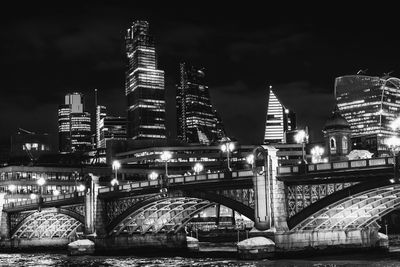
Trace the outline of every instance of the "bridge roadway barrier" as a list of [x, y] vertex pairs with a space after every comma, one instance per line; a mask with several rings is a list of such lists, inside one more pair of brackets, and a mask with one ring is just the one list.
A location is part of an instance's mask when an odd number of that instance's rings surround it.
[[308, 174], [320, 172], [346, 170], [351, 170], [368, 168], [381, 167], [386, 167], [393, 166], [393, 157], [384, 157], [382, 158], [378, 158], [362, 159], [337, 162], [310, 164], [305, 165], [305, 169], [301, 170], [303, 166], [299, 165], [291, 166], [282, 166], [278, 167], [278, 175], [282, 176], [303, 174], [308, 173]]
[[[169, 177], [167, 181], [168, 186], [193, 183], [205, 182], [210, 181], [208, 182], [220, 181], [228, 178], [228, 173], [220, 172], [218, 173], [211, 173], [196, 175]], [[128, 191], [150, 187], [159, 187], [162, 185], [162, 181], [158, 180], [150, 180], [146, 181], [134, 182], [122, 185], [115, 187], [105, 187], [99, 188], [99, 194], [107, 193], [115, 191]], [[234, 171], [230, 174], [230, 178], [234, 179], [237, 178], [246, 178], [244, 177], [252, 178], [253, 174], [252, 170], [243, 170], [241, 171]]]

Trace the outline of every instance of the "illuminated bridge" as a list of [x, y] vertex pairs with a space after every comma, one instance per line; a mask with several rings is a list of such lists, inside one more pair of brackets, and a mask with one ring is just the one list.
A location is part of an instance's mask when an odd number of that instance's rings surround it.
[[399, 207], [400, 185], [394, 178], [393, 158], [379, 158], [316, 164], [278, 167], [275, 148], [265, 146], [254, 149], [255, 162], [252, 170], [243, 170], [187, 176], [171, 177], [165, 180], [145, 181], [112, 187], [99, 187], [96, 176], [91, 176], [87, 192], [15, 203], [10, 203], [3, 206], [1, 221], [2, 247], [17, 247], [43, 245], [64, 245], [74, 238], [77, 232], [93, 235], [97, 249], [101, 250], [137, 248], [156, 245], [163, 248], [177, 248], [186, 246], [184, 227], [196, 214], [213, 205], [220, 204], [232, 209], [254, 221], [254, 230], [251, 234], [265, 236], [273, 240], [278, 251], [286, 251], [325, 247], [365, 248], [381, 246], [385, 237], [378, 233], [380, 227], [377, 222], [382, 216]]

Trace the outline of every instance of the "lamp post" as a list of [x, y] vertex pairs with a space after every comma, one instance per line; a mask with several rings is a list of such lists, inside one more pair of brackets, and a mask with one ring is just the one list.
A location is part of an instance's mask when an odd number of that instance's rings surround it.
[[165, 176], [168, 177], [168, 170], [167, 163], [172, 157], [172, 156], [171, 152], [167, 151], [165, 151], [161, 154], [160, 159], [165, 162]]
[[55, 196], [59, 196], [60, 195], [60, 191], [56, 189], [53, 191], [53, 195]]
[[193, 170], [194, 170], [196, 174], [198, 174], [203, 171], [204, 167], [203, 164], [199, 163], [196, 163], [193, 168]]
[[252, 168], [253, 168], [254, 160], [254, 154], [250, 154], [246, 157], [246, 161], [251, 167]]
[[153, 172], [150, 173], [148, 177], [149, 177], [149, 179], [154, 181], [155, 180], [158, 178], [158, 173], [157, 173], [153, 171]]
[[312, 163], [317, 163], [322, 162], [322, 160], [321, 156], [323, 155], [324, 151], [324, 149], [323, 148], [319, 146], [316, 146], [311, 149], [312, 161]]
[[46, 180], [42, 177], [37, 180], [37, 183], [40, 187], [40, 192], [39, 199], [38, 210], [41, 211], [41, 205], [43, 202], [43, 186], [46, 182]]
[[42, 197], [43, 191], [43, 186], [46, 182], [46, 180], [42, 177], [38, 179], [37, 182], [37, 183], [40, 187], [40, 197]]
[[82, 192], [86, 189], [85, 185], [81, 184], [77, 187], [78, 192]]
[[13, 184], [12, 184], [8, 186], [8, 190], [11, 192], [12, 196], [13, 194], [16, 190], [16, 186]]
[[301, 143], [302, 145], [302, 162], [303, 164], [307, 164], [305, 152], [305, 143], [306, 143], [308, 139], [308, 135], [304, 130], [300, 130], [295, 136], [295, 139], [296, 143]]
[[235, 148], [234, 143], [232, 142], [227, 142], [221, 145], [221, 150], [222, 152], [226, 152], [227, 154], [227, 162], [228, 170], [232, 171], [231, 170], [230, 165], [230, 152], [232, 152]]
[[117, 174], [118, 170], [121, 166], [120, 162], [118, 160], [114, 160], [112, 164], [112, 168], [115, 172], [115, 176], [113, 180], [112, 178], [111, 184], [112, 186], [116, 186], [119, 185], [118, 178]]
[[384, 140], [385, 145], [391, 150], [393, 157], [393, 164], [394, 178], [394, 182], [398, 182], [400, 180], [398, 180], [399, 178], [397, 174], [397, 168], [396, 155], [397, 153], [400, 149], [400, 138], [396, 136], [393, 136]]

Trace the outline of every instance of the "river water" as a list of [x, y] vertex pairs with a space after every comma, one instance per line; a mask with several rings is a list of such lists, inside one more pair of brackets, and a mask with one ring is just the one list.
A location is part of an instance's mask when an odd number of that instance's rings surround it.
[[116, 266], [120, 267], [131, 266], [160, 266], [164, 267], [181, 266], [207, 266], [211, 267], [224, 266], [279, 266], [302, 267], [308, 266], [319, 267], [354, 266], [373, 266], [377, 267], [386, 266], [400, 266], [400, 253], [374, 254], [353, 254], [330, 256], [323, 256], [294, 259], [261, 260], [257, 261], [244, 261], [231, 258], [197, 258], [175, 257], [149, 257], [127, 256], [71, 256], [61, 253], [17, 253], [13, 254], [0, 254], [0, 266], [8, 266], [17, 267], [22, 266], [26, 267], [33, 266], [37, 267], [46, 266]]

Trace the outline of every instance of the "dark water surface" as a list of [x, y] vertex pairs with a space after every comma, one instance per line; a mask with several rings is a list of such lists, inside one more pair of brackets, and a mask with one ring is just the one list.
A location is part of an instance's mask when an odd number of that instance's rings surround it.
[[165, 267], [180, 266], [275, 266], [280, 266], [303, 267], [307, 266], [322, 267], [351, 266], [374, 266], [378, 267], [385, 266], [400, 266], [400, 253], [377, 254], [371, 254], [367, 253], [361, 254], [355, 254], [335, 255], [310, 257], [298, 259], [284, 259], [251, 261], [244, 261], [235, 259], [219, 258], [161, 257], [118, 256], [71, 256], [61, 253], [28, 253], [0, 254], [0, 266], [10, 266], [14, 267], [25, 266], [27, 267], [32, 266], [38, 267], [43, 266], [118, 266], [122, 267], [127, 266], [161, 266]]

